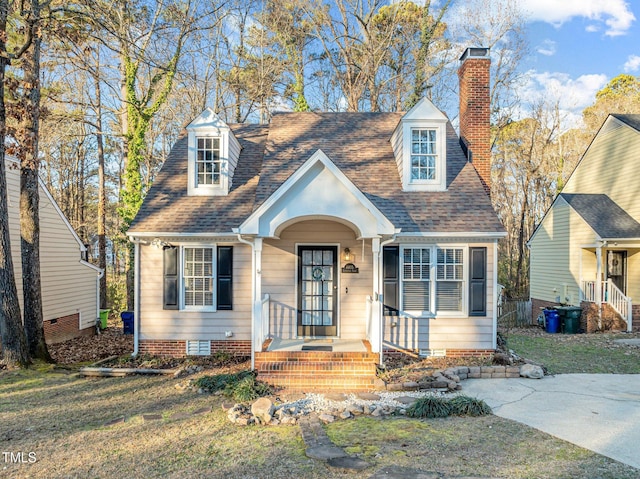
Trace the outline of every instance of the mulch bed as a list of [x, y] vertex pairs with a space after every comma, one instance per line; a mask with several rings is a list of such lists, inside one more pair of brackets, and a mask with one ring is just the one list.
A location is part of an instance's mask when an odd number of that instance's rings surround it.
[[133, 353], [133, 335], [124, 335], [121, 327], [108, 327], [98, 335], [76, 338], [63, 342], [49, 345], [48, 348], [51, 355], [55, 362], [59, 364], [73, 364], [78, 363], [95, 362], [113, 356], [119, 356]]

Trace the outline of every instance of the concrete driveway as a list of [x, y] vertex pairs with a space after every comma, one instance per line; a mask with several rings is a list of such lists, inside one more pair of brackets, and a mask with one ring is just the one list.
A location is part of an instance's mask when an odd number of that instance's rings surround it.
[[566, 374], [546, 377], [540, 380], [520, 378], [516, 379], [473, 379], [464, 381], [462, 393], [485, 400], [496, 415], [522, 423], [587, 449], [640, 469], [640, 375], [582, 374]]

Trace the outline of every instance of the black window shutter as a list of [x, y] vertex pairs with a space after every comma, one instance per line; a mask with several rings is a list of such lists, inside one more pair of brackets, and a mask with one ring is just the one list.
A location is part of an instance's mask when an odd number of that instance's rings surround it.
[[384, 285], [383, 290], [383, 310], [385, 315], [393, 316], [397, 316], [399, 312], [399, 246], [383, 246], [383, 281]]
[[232, 281], [233, 259], [233, 246], [218, 246], [217, 251], [217, 309], [222, 310], [232, 310]]
[[173, 246], [165, 246], [163, 249], [163, 278], [164, 282], [163, 289], [163, 309], [171, 310], [175, 310], [179, 309], [178, 300], [178, 248]]
[[470, 249], [470, 282], [469, 313], [470, 316], [486, 316], [486, 292], [487, 270], [487, 247], [474, 247]]

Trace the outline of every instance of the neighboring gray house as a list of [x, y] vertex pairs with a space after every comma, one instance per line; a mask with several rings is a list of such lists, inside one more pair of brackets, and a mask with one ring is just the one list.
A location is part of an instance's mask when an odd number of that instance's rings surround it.
[[[492, 353], [496, 346], [497, 240], [506, 235], [485, 191], [489, 184], [489, 58], [487, 49], [467, 49], [460, 69], [462, 141], [458, 137], [444, 114], [425, 98], [407, 113], [276, 113], [269, 125], [226, 125], [209, 109], [187, 126], [187, 134], [176, 143], [127, 234], [136, 246], [136, 351], [171, 355], [208, 354], [219, 349], [250, 355], [262, 378], [291, 387], [368, 387], [384, 352], [411, 350], [420, 354], [475, 355]], [[473, 165], [463, 151], [473, 152]]]

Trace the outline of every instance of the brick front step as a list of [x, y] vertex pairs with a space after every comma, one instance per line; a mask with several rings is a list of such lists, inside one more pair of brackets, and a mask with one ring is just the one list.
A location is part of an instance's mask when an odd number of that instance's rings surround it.
[[374, 387], [376, 368], [380, 356], [375, 353], [347, 352], [327, 352], [275, 351], [255, 353], [255, 365], [259, 379], [273, 385], [293, 390], [311, 391], [316, 390], [349, 390], [354, 391], [369, 390]]

